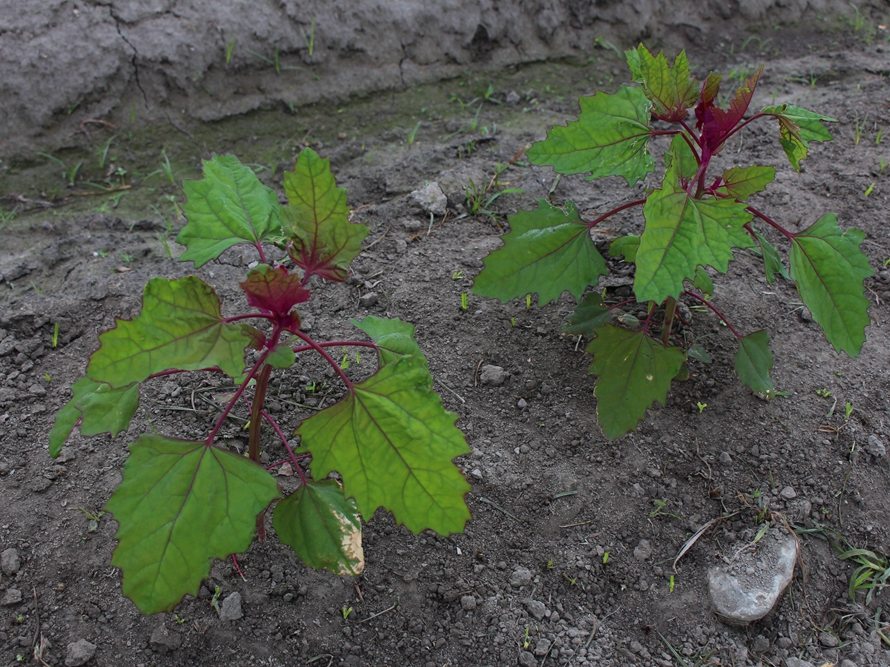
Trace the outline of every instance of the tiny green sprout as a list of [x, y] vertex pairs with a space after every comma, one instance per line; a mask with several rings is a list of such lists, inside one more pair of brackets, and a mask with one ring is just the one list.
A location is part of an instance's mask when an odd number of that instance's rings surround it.
[[849, 419], [853, 411], [853, 406], [850, 402], [846, 402], [845, 405], [845, 411], [844, 420], [846, 423]]
[[59, 330], [60, 326], [57, 321], [54, 325], [51, 346], [52, 344], [52, 349], [56, 349], [58, 344], [59, 336]]
[[602, 561], [603, 565], [607, 564], [610, 556], [610, 552], [606, 551], [603, 555]]
[[526, 311], [529, 311], [531, 307], [531, 294], [529, 293], [530, 294], [526, 294], [525, 300], [526, 306]]
[[698, 408], [700, 414], [702, 413], [707, 406], [707, 403], [697, 402], [696, 404]]
[[569, 582], [572, 587], [577, 583], [578, 578], [577, 576], [573, 578], [568, 576], [567, 574], [563, 573], [563, 577]]
[[864, 193], [864, 196], [867, 197], [871, 194], [874, 188], [875, 184], [873, 181], [867, 188]]
[[408, 145], [411, 146], [415, 142], [416, 134], [419, 129], [421, 125], [422, 121], [418, 121], [410, 132], [408, 136]]
[[675, 579], [674, 575], [670, 575], [669, 580], [669, 592], [673, 593], [675, 586]]
[[212, 597], [209, 602], [211, 606], [216, 612], [219, 616], [220, 612], [219, 599], [221, 592], [221, 586], [216, 586]]
[[19, 614], [16, 618], [17, 623], [21, 624], [24, 622], [24, 618], [23, 614]]
[[549, 570], [553, 568], [555, 561], [555, 560], [551, 558], [547, 563], [545, 567]]
[[887, 165], [883, 158], [879, 158], [879, 165], [880, 171], [878, 172], [882, 175]]
[[516, 318], [515, 317], [511, 317], [510, 319], [511, 327], [515, 328], [517, 324], [516, 322]]
[[839, 371], [834, 371], [834, 374], [839, 377], [842, 377], [842, 373]]
[[43, 373], [44, 377], [48, 383], [51, 383], [51, 377], [49, 373]]
[[463, 276], [463, 272], [462, 270], [458, 270], [453, 272], [451, 278], [456, 281], [457, 280], [461, 279]]
[[121, 253], [120, 251], [120, 258], [123, 262], [128, 263], [132, 262], [135, 256], [131, 253], [127, 253], [122, 251]]
[[184, 617], [180, 617], [179, 615], [174, 613], [174, 619], [177, 623], [181, 625], [185, 623], [186, 619]]
[[344, 351], [343, 357], [340, 363], [341, 370], [347, 370], [351, 364], [348, 353]]
[[16, 660], [19, 662], [24, 662], [25, 660], [25, 656], [22, 654], [17, 654], [16, 656]]
[[882, 265], [882, 268], [888, 268], [886, 267], [890, 266], [890, 258], [889, 258], [885, 260]]
[[225, 62], [227, 66], [230, 63], [232, 56], [234, 48], [237, 42], [237, 39], [233, 39], [227, 43], [226, 47]]
[[885, 137], [885, 135], [883, 131], [883, 128], [878, 128], [875, 140], [875, 145], [880, 145], [883, 140]]
[[524, 635], [523, 646], [523, 650], [527, 650], [531, 644], [530, 635], [530, 628], [527, 626], [525, 629]]
[[463, 292], [461, 293], [460, 302], [460, 306], [462, 311], [466, 311], [468, 308], [468, 298], [467, 293]]
[[825, 388], [823, 388], [816, 391], [816, 394], [821, 397], [826, 398], [830, 396], [831, 396], [831, 392]]
[[345, 606], [341, 609], [341, 613], [344, 620], [347, 620], [349, 616], [353, 611], [353, 607], [345, 607]]

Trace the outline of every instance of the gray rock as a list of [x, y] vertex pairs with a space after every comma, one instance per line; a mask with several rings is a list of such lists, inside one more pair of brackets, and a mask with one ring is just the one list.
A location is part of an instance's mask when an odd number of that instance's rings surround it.
[[765, 636], [761, 635], [757, 635], [754, 640], [752, 646], [752, 650], [757, 653], [763, 653], [768, 650], [770, 645], [769, 640]]
[[522, 667], [538, 667], [537, 662], [534, 656], [531, 652], [526, 651], [522, 651], [519, 655], [518, 660], [518, 664]]
[[432, 182], [423, 188], [416, 190], [411, 193], [411, 197], [426, 211], [435, 215], [444, 216], [447, 210], [447, 198], [437, 182]]
[[526, 400], [522, 398], [521, 397], [517, 403], [517, 407], [520, 409], [524, 409], [528, 407], [528, 404]]
[[530, 584], [532, 580], [532, 574], [529, 569], [520, 566], [515, 569], [511, 575], [509, 583], [512, 587], [516, 588]]
[[219, 619], [223, 621], [233, 621], [243, 618], [242, 605], [242, 597], [240, 593], [235, 592], [226, 597], [220, 607]]
[[786, 657], [783, 662], [784, 667], [815, 667], [811, 662], [794, 657]]
[[803, 306], [799, 314], [800, 319], [805, 322], [812, 322], [813, 318], [811, 313], [809, 309]]
[[771, 529], [762, 539], [757, 550], [743, 552], [728, 566], [711, 568], [708, 573], [710, 598], [718, 616], [729, 624], [744, 625], [762, 618], [769, 613], [793, 577], [794, 568], [798, 553], [798, 544], [794, 537], [777, 529]]
[[534, 651], [534, 655], [540, 658], [548, 654], [550, 650], [552, 643], [549, 639], [542, 637], [536, 643]]
[[651, 556], [653, 550], [648, 540], [642, 539], [638, 544], [633, 553], [634, 557], [639, 561], [647, 561]]
[[0, 553], [0, 570], [7, 575], [13, 575], [19, 571], [21, 566], [21, 562], [19, 554], [17, 550], [13, 548], [9, 548]]
[[512, 106], [518, 104], [521, 100], [519, 95], [516, 91], [512, 90], [506, 95], [505, 100], [507, 104]]
[[542, 620], [546, 615], [546, 606], [542, 602], [534, 600], [528, 600], [526, 603], [526, 607], [530, 615], [531, 615], [538, 621]]
[[11, 588], [6, 591], [6, 592], [0, 601], [0, 605], [5, 606], [10, 606], [21, 603], [23, 599], [23, 595], [21, 591], [17, 589]]
[[379, 299], [379, 295], [375, 292], [370, 292], [361, 296], [359, 300], [361, 306], [367, 308], [377, 304]]
[[830, 648], [834, 648], [838, 646], [839, 642], [838, 637], [827, 632], [820, 633], [818, 638], [819, 642], [822, 646]]
[[882, 458], [886, 456], [886, 448], [884, 444], [878, 436], [873, 434], [869, 436], [867, 442], [864, 447], [867, 453], [877, 458]]
[[782, 499], [789, 500], [793, 499], [797, 497], [797, 492], [790, 486], [786, 486], [781, 490], [779, 494]]
[[471, 611], [477, 608], [477, 602], [474, 596], [470, 595], [465, 595], [461, 597], [461, 608], [465, 611]]
[[149, 643], [152, 649], [164, 654], [179, 649], [182, 643], [182, 639], [180, 635], [176, 633], [171, 633], [165, 625], [161, 624], [151, 634]]
[[85, 664], [92, 659], [96, 652], [97, 646], [84, 639], [79, 639], [78, 641], [68, 644], [66, 650], [65, 663], [66, 667], [79, 667]]
[[502, 367], [493, 365], [485, 365], [481, 367], [480, 376], [480, 380], [483, 385], [498, 386], [503, 384], [507, 376], [507, 374]]

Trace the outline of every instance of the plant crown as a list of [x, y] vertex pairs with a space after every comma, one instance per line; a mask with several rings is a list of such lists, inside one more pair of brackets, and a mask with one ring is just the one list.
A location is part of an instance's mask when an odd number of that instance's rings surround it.
[[[204, 179], [184, 183], [186, 224], [176, 239], [187, 248], [180, 258], [201, 266], [239, 242], [255, 245], [260, 262], [240, 284], [251, 310], [224, 317], [215, 289], [195, 276], [180, 279], [152, 278], [145, 287], [141, 312], [132, 320], [121, 320], [99, 336], [100, 347], [90, 357], [85, 376], [72, 385], [73, 397], [58, 413], [50, 439], [50, 454], [55, 458], [77, 424], [83, 435], [126, 432], [139, 403], [141, 386], [153, 379], [187, 371], [203, 371], [233, 378], [235, 387], [205, 439], [189, 440], [143, 433], [131, 445], [122, 480], [105, 507], [119, 523], [112, 563], [123, 570], [123, 591], [145, 614], [171, 610], [186, 593], [195, 595], [213, 560], [248, 550], [256, 531], [264, 539], [264, 512], [276, 500], [272, 522], [277, 535], [308, 565], [354, 576], [362, 571], [361, 516], [370, 517], [379, 506], [391, 510], [397, 522], [416, 533], [428, 528], [444, 535], [462, 531], [470, 514], [463, 497], [471, 488], [451, 459], [469, 452], [463, 433], [455, 427], [456, 415], [445, 410], [433, 387], [427, 361], [414, 339], [415, 327], [403, 321], [370, 316], [352, 323], [374, 341], [316, 341], [304, 332], [295, 306], [310, 300], [309, 280], [314, 274], [327, 281], [343, 281], [369, 229], [349, 221], [345, 189], [337, 187], [327, 161], [308, 148], [299, 155], [294, 171], [285, 173], [286, 206], [233, 156], [216, 156], [204, 163]], [[292, 367], [300, 354], [312, 351], [327, 360], [346, 388], [344, 398], [301, 422], [296, 431], [301, 443], [295, 450], [263, 404], [272, 370]], [[300, 477], [300, 486], [284, 499], [274, 476], [260, 465], [262, 422], [269, 422], [288, 453], [287, 462]], [[345, 346], [374, 349], [379, 369], [363, 382], [353, 382], [327, 350]], [[220, 446], [216, 437], [233, 408], [243, 400], [250, 414], [247, 458]], [[267, 263], [262, 243], [279, 242], [300, 272]], [[253, 362], [246, 366], [245, 352], [253, 348]], [[336, 470], [343, 483], [327, 476]]]
[[[476, 294], [506, 301], [537, 291], [539, 306], [555, 300], [566, 290], [580, 301], [561, 331], [593, 338], [586, 350], [594, 356], [589, 372], [596, 375], [597, 419], [609, 439], [631, 432], [656, 400], [663, 405], [672, 380], [688, 378], [687, 359], [710, 360], [706, 351], [675, 325], [682, 319], [677, 300], [685, 299], [710, 310], [725, 323], [740, 344], [734, 366], [741, 382], [769, 399], [776, 393], [769, 374], [773, 363], [767, 330], [741, 334], [710, 301], [715, 289], [706, 267], [725, 274], [734, 249], [758, 247], [769, 284], [778, 276], [795, 281], [801, 299], [835, 349], [856, 357], [864, 341], [870, 302], [864, 297], [863, 280], [874, 273], [859, 247], [866, 235], [857, 229], [840, 230], [835, 213], [828, 213], [802, 231], [789, 231], [746, 201], [773, 181], [776, 170], [768, 166], [735, 166], [709, 178], [708, 169], [730, 138], [754, 120], [773, 119], [778, 125], [780, 146], [797, 172], [812, 142], [832, 139], [823, 123], [836, 120], [789, 104], [769, 106], [745, 119], [763, 67], [753, 73], [722, 109], [715, 103], [722, 77], [712, 72], [701, 86], [690, 74], [689, 60], [682, 51], [671, 65], [663, 54], [654, 55], [643, 45], [625, 54], [636, 85], [621, 85], [613, 95], [601, 92], [581, 99], [578, 120], [551, 129], [546, 139], [536, 143], [526, 153], [533, 164], [551, 166], [560, 174], [588, 173], [588, 179], [619, 175], [632, 187], [656, 169], [649, 148], [652, 137], [672, 137], [664, 158], [664, 175], [658, 188], [586, 222], [570, 200], [561, 209], [542, 199], [534, 211], [521, 211], [509, 218], [511, 230], [504, 238], [504, 245], [489, 255], [472, 289]], [[645, 224], [641, 235], [628, 234], [613, 240], [608, 253], [634, 266], [633, 299], [607, 305], [604, 291], [583, 293], [609, 271], [592, 240], [590, 230], [611, 216], [634, 207], [641, 207]], [[775, 229], [790, 245], [787, 269], [779, 252], [755, 226], [755, 220]], [[625, 314], [612, 324], [611, 312], [635, 302], [643, 318]], [[695, 124], [686, 123], [692, 111]]]

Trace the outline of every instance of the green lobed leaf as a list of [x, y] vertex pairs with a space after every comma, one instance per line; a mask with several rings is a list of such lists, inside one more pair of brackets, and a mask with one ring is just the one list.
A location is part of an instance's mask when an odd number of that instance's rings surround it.
[[745, 204], [726, 199], [693, 199], [677, 182], [675, 165], [666, 171], [662, 189], [652, 193], [644, 206], [645, 227], [636, 256], [634, 291], [638, 301], [654, 301], [660, 304], [666, 297], [679, 297], [684, 280], [694, 280], [697, 265], [711, 266], [722, 273], [726, 273], [728, 261], [733, 258], [732, 248], [745, 248], [754, 244], [742, 227], [751, 219]]
[[197, 267], [220, 256], [229, 247], [244, 242], [259, 243], [269, 234], [280, 230], [278, 197], [272, 190], [262, 185], [252, 170], [242, 164], [232, 155], [216, 155], [209, 161], [203, 161], [204, 179], [197, 181], [184, 181], [183, 187], [188, 200], [182, 209], [188, 222], [176, 238], [176, 242], [186, 246], [188, 250], [180, 256], [180, 261], [193, 261]]
[[593, 244], [587, 224], [582, 220], [571, 202], [567, 202], [565, 211], [549, 204], [546, 200], [540, 199], [536, 210], [521, 211], [509, 218], [511, 232], [504, 236], [504, 246], [488, 255], [484, 261], [485, 267], [474, 281], [473, 292], [477, 295], [496, 298], [504, 302], [537, 291], [539, 306], [557, 300], [563, 291], [569, 291], [577, 300], [588, 286], [595, 283], [600, 276], [608, 273], [604, 260]]
[[168, 369], [193, 370], [216, 366], [232, 377], [240, 376], [244, 369], [244, 349], [252, 343], [239, 325], [227, 325], [221, 315], [219, 300], [214, 289], [193, 275], [177, 280], [153, 278], [145, 285], [142, 312], [131, 321], [118, 319], [116, 327], [99, 335], [100, 347], [91, 357], [87, 369], [87, 376], [93, 381], [106, 383], [116, 388], [143, 381], [151, 375]]
[[299, 558], [314, 569], [325, 569], [342, 576], [358, 576], [364, 570], [364, 555], [362, 545], [361, 521], [354, 500], [345, 498], [342, 488], [336, 480], [329, 479], [317, 481], [309, 481], [276, 505], [273, 518], [273, 525], [281, 541], [292, 547]]
[[735, 369], [742, 383], [749, 387], [755, 392], [760, 393], [769, 398], [773, 396], [774, 387], [770, 378], [770, 373], [773, 363], [773, 358], [768, 346], [769, 340], [768, 332], [764, 330], [759, 330], [738, 339], [740, 346], [735, 359]]
[[113, 514], [119, 526], [116, 538], [119, 542], [111, 562], [123, 570], [123, 593], [132, 600], [143, 613], [149, 614], [171, 610], [185, 594], [197, 595], [201, 583], [209, 574], [212, 559], [246, 551], [253, 539], [257, 515], [279, 496], [276, 480], [262, 468], [245, 457], [198, 442], [171, 439], [156, 435], [143, 435], [130, 446], [131, 454], [124, 467], [123, 481], [110, 498], [105, 509]]
[[706, 295], [711, 296], [714, 292], [714, 284], [707, 272], [702, 266], [696, 267], [695, 277], [693, 282], [694, 286]]
[[270, 353], [266, 359], [266, 363], [277, 369], [285, 369], [291, 367], [295, 362], [296, 358], [292, 348], [287, 343], [279, 343]]
[[664, 405], [671, 381], [678, 373], [685, 360], [685, 356], [679, 348], [665, 347], [642, 331], [632, 331], [607, 324], [595, 332], [597, 336], [586, 349], [595, 357], [588, 373], [597, 375], [596, 389], [598, 421], [605, 435], [611, 439], [618, 438], [635, 429], [638, 422], [645, 417], [646, 410], [656, 401]]
[[694, 153], [684, 138], [680, 135], [675, 135], [672, 140], [668, 150], [665, 154], [666, 169], [676, 164], [676, 172], [680, 179], [681, 184], [685, 183], [692, 179], [698, 172], [699, 165]]
[[757, 192], [763, 191], [768, 184], [773, 181], [776, 173], [774, 168], [766, 166], [753, 165], [744, 168], [736, 167], [724, 171], [723, 178], [724, 183], [722, 187], [718, 188], [718, 192], [725, 194], [737, 200], [743, 201]]
[[825, 122], [838, 122], [834, 118], [815, 113], [793, 105], [783, 104], [764, 108], [762, 114], [775, 116], [779, 122], [780, 132], [780, 142], [791, 164], [795, 170], [800, 171], [800, 160], [806, 159], [810, 141], [830, 141], [833, 137], [821, 123]]
[[55, 459], [73, 430], [79, 422], [81, 433], [86, 436], [109, 432], [113, 437], [128, 429], [133, 415], [138, 407], [139, 397], [139, 385], [135, 383], [114, 390], [109, 384], [95, 382], [84, 376], [71, 386], [73, 397], [57, 414], [53, 429], [50, 434], [49, 454]]
[[395, 318], [389, 319], [372, 316], [367, 316], [361, 320], [349, 319], [352, 324], [369, 335], [378, 346], [381, 366], [395, 362], [406, 356], [414, 356], [426, 360], [424, 355], [414, 338], [416, 328], [409, 323]]
[[760, 232], [755, 229], [754, 233], [761, 247], [761, 252], [764, 262], [765, 275], [769, 284], [772, 284], [775, 280], [776, 275], [780, 275], [787, 280], [789, 279], [789, 274], [776, 247], [771, 244]]
[[636, 255], [640, 242], [640, 237], [633, 234], [628, 234], [614, 240], [610, 245], [608, 252], [611, 257], [623, 257], [625, 262], [631, 263], [635, 262]]
[[623, 176], [630, 186], [641, 180], [654, 169], [654, 161], [648, 150], [648, 142], [651, 132], [649, 125], [651, 105], [641, 88], [622, 85], [615, 94], [598, 92], [592, 96], [579, 98], [581, 110], [577, 121], [552, 128], [545, 140], [535, 143], [526, 154], [533, 164], [553, 166], [558, 173], [565, 174], [589, 173], [589, 179], [607, 176]]
[[695, 343], [687, 350], [687, 356], [702, 362], [703, 363], [711, 363], [711, 356], [701, 344]]
[[470, 514], [463, 497], [471, 488], [451, 459], [470, 451], [461, 432], [454, 425], [457, 416], [442, 409], [440, 397], [426, 387], [428, 371], [424, 359], [409, 356], [384, 366], [369, 379], [352, 387], [344, 399], [303, 421], [296, 432], [301, 438], [301, 447], [312, 453], [312, 476], [322, 478], [336, 470], [342, 476], [345, 495], [354, 498], [361, 514], [369, 518], [381, 506], [391, 511], [397, 521], [416, 534], [427, 528], [443, 535], [462, 531]]
[[820, 324], [829, 342], [839, 351], [844, 351], [851, 357], [858, 356], [865, 339], [864, 329], [871, 322], [867, 312], [870, 302], [863, 294], [863, 280], [874, 274], [867, 259], [859, 248], [866, 235], [858, 229], [851, 229], [843, 233], [837, 223], [837, 214], [828, 213], [807, 229], [794, 235], [790, 256], [790, 276], [796, 283], [801, 299], [811, 312], [814, 320]]
[[327, 159], [322, 159], [313, 150], [306, 148], [299, 155], [293, 172], [284, 172], [284, 187], [290, 204], [281, 210], [283, 228], [292, 243], [289, 253], [294, 262], [308, 274], [316, 273], [324, 279], [341, 282], [345, 281], [349, 264], [361, 251], [362, 242], [370, 230], [366, 225], [349, 223], [345, 188], [338, 188]]
[[690, 75], [688, 58], [683, 50], [675, 58], [673, 65], [669, 65], [668, 60], [661, 51], [656, 57], [641, 43], [637, 49], [626, 51], [626, 59], [635, 81], [641, 83], [646, 96], [652, 103], [652, 114], [660, 119], [674, 122], [686, 119], [689, 109], [699, 98], [697, 81]]
[[610, 309], [604, 304], [601, 294], [594, 292], [590, 292], [583, 297], [574, 310], [567, 318], [567, 323], [562, 326], [561, 332], [573, 335], [583, 335], [589, 337], [593, 335], [594, 331], [610, 321]]

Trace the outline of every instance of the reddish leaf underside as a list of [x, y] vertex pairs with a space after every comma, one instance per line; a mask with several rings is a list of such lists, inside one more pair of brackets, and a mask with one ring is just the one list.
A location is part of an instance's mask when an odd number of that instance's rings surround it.
[[739, 87], [726, 110], [709, 103], [701, 107], [701, 116], [697, 108], [697, 114], [702, 132], [702, 145], [707, 147], [712, 154], [718, 152], [728, 134], [743, 118], [753, 97], [755, 89], [763, 70], [763, 65], [747, 79], [744, 85]]
[[[302, 278], [297, 274], [289, 274], [283, 266], [273, 267], [262, 264], [252, 270], [245, 281], [238, 284], [247, 295], [248, 303], [252, 306], [283, 319], [287, 316], [295, 305], [309, 300], [310, 292], [302, 286]], [[300, 323], [299, 317], [293, 312], [289, 328], [298, 328]]]

